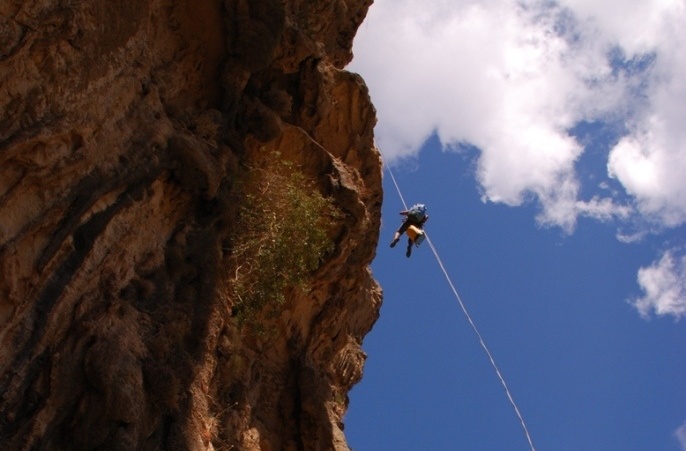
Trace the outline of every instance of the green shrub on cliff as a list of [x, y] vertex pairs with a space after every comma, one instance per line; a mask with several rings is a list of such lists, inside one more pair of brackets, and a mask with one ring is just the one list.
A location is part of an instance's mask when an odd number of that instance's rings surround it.
[[232, 234], [232, 255], [235, 271], [232, 275], [232, 292], [234, 300], [234, 314], [241, 323], [254, 317], [255, 313], [267, 307], [269, 313], [275, 313], [284, 300], [285, 289], [305, 287], [308, 275], [318, 268], [324, 255], [332, 250], [334, 245], [328, 234], [338, 213], [331, 199], [323, 197], [312, 183], [289, 162], [281, 160], [280, 155], [274, 153], [265, 167], [251, 168], [244, 173], [237, 183], [239, 204], [237, 221]]

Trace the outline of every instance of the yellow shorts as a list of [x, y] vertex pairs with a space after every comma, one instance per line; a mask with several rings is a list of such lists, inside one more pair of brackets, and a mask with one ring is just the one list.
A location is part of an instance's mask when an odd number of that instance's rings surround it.
[[407, 236], [417, 245], [423, 241], [424, 237], [424, 231], [418, 227], [414, 225], [410, 225], [407, 229], [406, 232]]

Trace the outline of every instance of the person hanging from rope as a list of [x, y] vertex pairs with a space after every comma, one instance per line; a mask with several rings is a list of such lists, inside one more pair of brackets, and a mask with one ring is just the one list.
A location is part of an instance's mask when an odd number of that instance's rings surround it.
[[418, 247], [425, 238], [423, 227], [429, 217], [426, 213], [426, 206], [423, 204], [417, 203], [407, 210], [401, 211], [400, 214], [406, 217], [399, 228], [395, 233], [394, 237], [390, 244], [391, 249], [395, 246], [403, 233], [406, 233], [408, 237], [408, 243], [406, 253], [408, 259], [411, 255], [413, 245]]

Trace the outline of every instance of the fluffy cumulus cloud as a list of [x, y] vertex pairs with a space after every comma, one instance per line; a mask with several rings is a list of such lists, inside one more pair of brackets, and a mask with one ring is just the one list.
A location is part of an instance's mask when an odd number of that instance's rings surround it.
[[[436, 133], [446, 149], [459, 149], [462, 143], [478, 148], [477, 177], [485, 200], [516, 206], [533, 199], [541, 205], [538, 222], [572, 231], [579, 215], [605, 220], [639, 215], [672, 228], [686, 222], [686, 127], [686, 26], [684, 0], [567, 0], [551, 1], [479, 0], [376, 0], [355, 41], [355, 59], [349, 68], [364, 75], [378, 112], [377, 141], [388, 160], [415, 155], [429, 135]], [[623, 186], [624, 196], [597, 195], [582, 200], [578, 161], [586, 149], [570, 131], [581, 123], [596, 122], [620, 123], [623, 132], [607, 155], [608, 176]]]
[[643, 316], [648, 317], [652, 312], [658, 316], [669, 315], [679, 318], [686, 316], [686, 255], [678, 256], [675, 251], [667, 251], [662, 256], [660, 260], [647, 267], [640, 269], [638, 273], [638, 281], [645, 295], [632, 301], [633, 304]]

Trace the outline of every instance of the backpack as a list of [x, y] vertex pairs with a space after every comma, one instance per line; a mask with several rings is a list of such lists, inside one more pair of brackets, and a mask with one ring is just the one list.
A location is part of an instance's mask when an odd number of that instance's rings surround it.
[[418, 223], [419, 223], [425, 218], [426, 214], [426, 206], [423, 204], [415, 204], [408, 210], [407, 214], [408, 218], [409, 218]]

